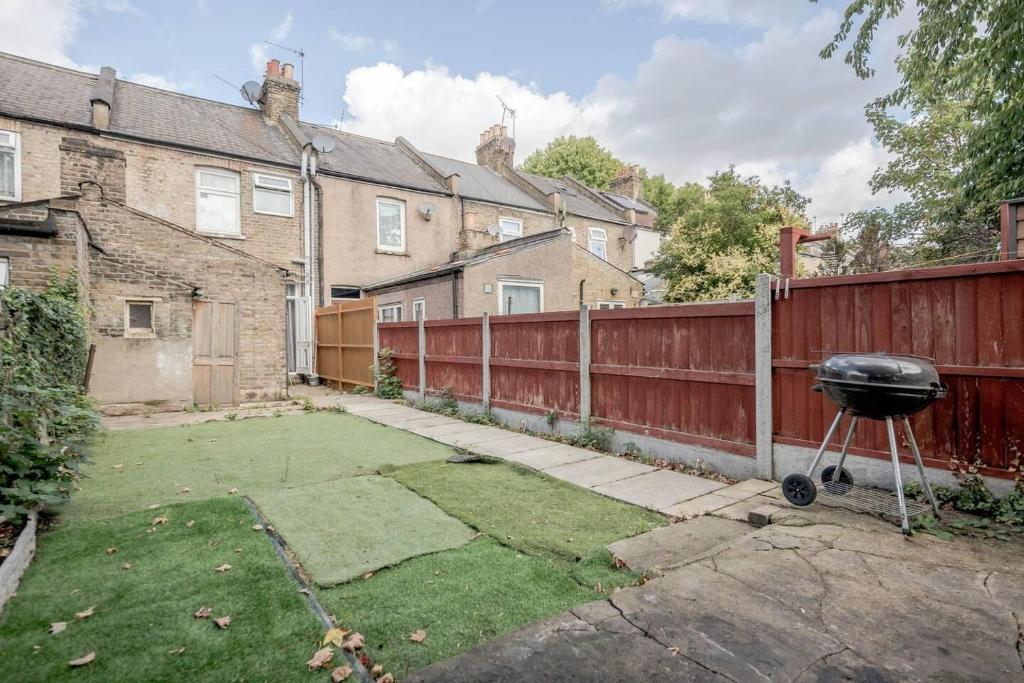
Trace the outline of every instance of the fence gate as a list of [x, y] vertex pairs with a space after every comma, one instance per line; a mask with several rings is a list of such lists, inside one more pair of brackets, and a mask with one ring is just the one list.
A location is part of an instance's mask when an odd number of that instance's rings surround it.
[[373, 339], [376, 307], [374, 298], [348, 301], [315, 310], [316, 344], [315, 362], [317, 374], [324, 379], [343, 385], [373, 386], [372, 370], [373, 360]]

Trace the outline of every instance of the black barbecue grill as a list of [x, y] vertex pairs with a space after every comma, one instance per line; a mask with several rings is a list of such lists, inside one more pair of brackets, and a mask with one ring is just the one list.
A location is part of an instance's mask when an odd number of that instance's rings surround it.
[[938, 508], [926, 477], [919, 450], [910, 425], [909, 416], [924, 409], [934, 401], [945, 397], [948, 387], [941, 382], [935, 368], [925, 360], [917, 357], [866, 353], [835, 354], [816, 367], [818, 383], [813, 388], [829, 397], [839, 409], [806, 475], [793, 473], [783, 480], [783, 493], [789, 502], [797, 506], [807, 506], [816, 500], [818, 490], [812, 478], [844, 415], [851, 415], [850, 425], [842, 446], [838, 463], [822, 469], [821, 480], [826, 493], [836, 496], [845, 496], [853, 490], [853, 478], [843, 465], [859, 419], [885, 420], [894, 473], [899, 513], [904, 534], [910, 534], [909, 516], [903, 490], [893, 420], [901, 420], [924, 488], [934, 513], [938, 516]]

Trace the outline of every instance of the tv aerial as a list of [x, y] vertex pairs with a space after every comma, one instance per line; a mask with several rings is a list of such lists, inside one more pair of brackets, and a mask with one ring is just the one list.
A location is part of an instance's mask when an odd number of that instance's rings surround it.
[[503, 110], [502, 115], [501, 125], [505, 126], [505, 118], [507, 114], [511, 118], [512, 138], [515, 139], [515, 131], [516, 111], [512, 108], [497, 94], [496, 97], [502, 106]]
[[300, 90], [299, 97], [300, 101], [304, 101], [305, 92], [304, 83], [304, 63], [305, 53], [303, 48], [296, 49], [281, 45], [268, 40], [264, 40], [265, 44], [290, 52], [298, 56], [300, 61]]

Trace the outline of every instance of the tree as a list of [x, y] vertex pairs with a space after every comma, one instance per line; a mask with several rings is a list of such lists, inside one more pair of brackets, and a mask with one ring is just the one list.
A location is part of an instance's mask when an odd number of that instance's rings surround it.
[[838, 233], [825, 243], [822, 256], [822, 268], [817, 274], [823, 276], [885, 271], [905, 266], [910, 262], [913, 252], [911, 247], [906, 246], [908, 236], [913, 234], [920, 220], [911, 204], [903, 204], [892, 210], [878, 208], [851, 213]]
[[685, 183], [677, 187], [660, 175], [644, 178], [644, 199], [657, 210], [657, 221], [656, 226], [664, 230], [670, 229], [681, 215], [698, 203], [706, 190], [698, 183]]
[[522, 171], [555, 178], [560, 178], [567, 175], [588, 186], [598, 189], [608, 189], [609, 182], [625, 164], [597, 142], [592, 136], [580, 137], [571, 135], [558, 137], [552, 141], [542, 150], [537, 150], [527, 157], [521, 166]]
[[[901, 53], [896, 63], [901, 79], [896, 90], [870, 104], [868, 112], [880, 141], [897, 155], [897, 161], [875, 176], [875, 189], [902, 189], [909, 192], [928, 223], [918, 255], [965, 254], [992, 244], [997, 224], [997, 202], [1024, 193], [1024, 74], [1022, 62], [1021, 19], [1024, 14], [1024, 0], [931, 0], [917, 3], [918, 26], [897, 38]], [[868, 59], [879, 27], [905, 9], [905, 0], [855, 0], [849, 4], [833, 40], [820, 51], [823, 58], [832, 58], [844, 43], [853, 39], [844, 59], [862, 79], [874, 75]], [[906, 123], [888, 114], [889, 110], [911, 113]], [[935, 162], [937, 173], [928, 168]]]
[[809, 200], [795, 192], [787, 183], [780, 186], [765, 186], [756, 176], [744, 178], [730, 168], [709, 177], [707, 187], [698, 194], [690, 190], [693, 202], [679, 217], [662, 245], [652, 270], [667, 281], [666, 299], [670, 301], [708, 300], [752, 296], [757, 273], [778, 271], [778, 233], [781, 226], [807, 223], [804, 213]]

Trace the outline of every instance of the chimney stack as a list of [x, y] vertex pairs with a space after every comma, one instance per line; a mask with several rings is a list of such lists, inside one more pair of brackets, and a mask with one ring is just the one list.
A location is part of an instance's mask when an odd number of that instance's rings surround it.
[[621, 168], [615, 177], [609, 181], [609, 189], [612, 193], [631, 198], [635, 200], [643, 200], [643, 176], [638, 165], [629, 165]]
[[513, 169], [515, 145], [514, 139], [508, 136], [508, 131], [506, 126], [495, 124], [481, 134], [479, 144], [476, 149], [477, 165], [485, 166], [499, 172], [503, 169]]
[[292, 64], [286, 63], [282, 66], [277, 59], [271, 59], [267, 63], [263, 86], [263, 95], [260, 101], [261, 110], [271, 121], [278, 122], [282, 114], [287, 113], [294, 121], [298, 121], [299, 115], [299, 103], [300, 85], [294, 78], [294, 68]]
[[109, 129], [112, 107], [114, 99], [114, 86], [116, 79], [116, 72], [112, 67], [103, 66], [91, 93], [92, 119], [92, 126], [103, 131]]

